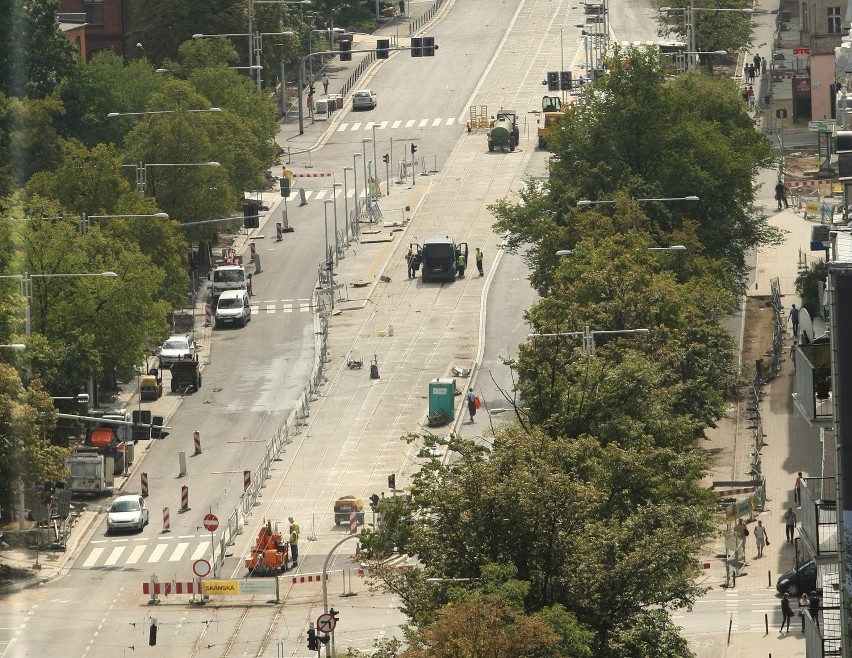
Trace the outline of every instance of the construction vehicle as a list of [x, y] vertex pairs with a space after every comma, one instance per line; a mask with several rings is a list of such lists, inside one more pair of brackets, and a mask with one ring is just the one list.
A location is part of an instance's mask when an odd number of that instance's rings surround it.
[[544, 96], [542, 99], [542, 109], [537, 130], [538, 138], [538, 147], [541, 149], [546, 149], [546, 135], [558, 125], [563, 115], [562, 110], [562, 103], [560, 98], [556, 96]]
[[464, 256], [466, 263], [468, 258], [468, 247], [467, 243], [456, 244], [452, 238], [446, 236], [426, 238], [422, 246], [415, 244], [411, 244], [421, 261], [423, 283], [434, 281], [451, 281], [455, 280], [458, 264], [458, 258], [460, 254]]
[[125, 467], [133, 463], [134, 453], [132, 431], [131, 425], [111, 424], [110, 420], [126, 423], [132, 420], [131, 414], [121, 410], [102, 414], [103, 423], [98, 423], [87, 429], [84, 446], [103, 456], [111, 459], [113, 464], [113, 474], [119, 474], [125, 471]]
[[100, 454], [96, 448], [88, 447], [81, 447], [67, 457], [64, 464], [70, 473], [71, 490], [72, 494], [91, 494], [96, 496], [111, 495], [114, 484], [114, 462], [113, 457]]
[[488, 146], [488, 151], [493, 151], [496, 146], [504, 150], [508, 147], [509, 151], [514, 151], [519, 142], [519, 129], [517, 125], [517, 114], [512, 110], [502, 109], [497, 112], [496, 117], [491, 122], [489, 130], [487, 134]]
[[357, 524], [364, 525], [364, 507], [363, 500], [353, 495], [346, 495], [337, 499], [334, 504], [334, 509], [335, 525], [350, 524], [350, 516], [353, 511], [356, 513]]
[[[226, 290], [237, 290], [246, 289], [247, 283], [246, 274], [243, 266], [234, 262], [228, 262], [227, 264], [216, 267], [209, 275], [213, 296], [217, 296]], [[231, 260], [230, 252], [235, 251], [230, 248], [228, 259]]]
[[176, 392], [180, 390], [188, 391], [190, 389], [196, 391], [200, 389], [202, 382], [202, 377], [199, 371], [199, 364], [197, 360], [190, 357], [173, 364], [171, 367], [171, 391]]
[[245, 560], [245, 565], [251, 575], [264, 575], [274, 573], [282, 573], [286, 571], [289, 552], [289, 545], [280, 532], [276, 523], [274, 529], [271, 521], [267, 521], [259, 530], [255, 544], [252, 548], [249, 556]]
[[156, 401], [162, 396], [163, 391], [162, 380], [162, 376], [158, 368], [153, 368], [146, 374], [141, 376], [139, 386], [139, 395], [141, 401], [149, 400]]

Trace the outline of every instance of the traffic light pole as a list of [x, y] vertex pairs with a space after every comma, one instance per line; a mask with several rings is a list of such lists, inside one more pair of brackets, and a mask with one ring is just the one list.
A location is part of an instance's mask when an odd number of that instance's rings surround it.
[[[329, 613], [327, 584], [327, 573], [330, 560], [332, 556], [338, 547], [345, 542], [352, 539], [358, 539], [358, 534], [351, 534], [336, 542], [327, 555], [323, 564], [322, 577], [323, 609], [325, 614]], [[334, 651], [334, 633], [332, 630], [330, 643], [326, 645], [326, 657], [331, 658]]]

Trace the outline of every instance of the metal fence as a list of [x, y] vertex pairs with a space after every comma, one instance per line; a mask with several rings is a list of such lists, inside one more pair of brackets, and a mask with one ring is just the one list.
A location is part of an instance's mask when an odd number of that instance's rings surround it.
[[412, 35], [420, 29], [434, 17], [444, 3], [444, 0], [435, 0], [432, 6], [422, 15], [409, 23], [409, 34]]

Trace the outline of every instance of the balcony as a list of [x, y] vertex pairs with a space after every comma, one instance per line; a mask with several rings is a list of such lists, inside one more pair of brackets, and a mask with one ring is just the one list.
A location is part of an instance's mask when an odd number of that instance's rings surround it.
[[833, 398], [831, 389], [830, 346], [827, 335], [806, 345], [796, 345], [795, 350], [795, 375], [793, 396], [795, 405], [803, 416], [811, 423], [831, 423], [833, 411]]

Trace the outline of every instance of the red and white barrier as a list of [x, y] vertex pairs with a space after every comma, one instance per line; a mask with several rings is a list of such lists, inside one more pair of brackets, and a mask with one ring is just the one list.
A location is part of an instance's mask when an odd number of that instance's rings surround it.
[[210, 327], [212, 322], [212, 307], [208, 302], [205, 306], [205, 327]]
[[356, 534], [358, 525], [357, 520], [357, 514], [355, 510], [351, 510], [349, 518], [350, 534]]
[[249, 470], [244, 470], [244, 492], [248, 490], [251, 484], [251, 471]]
[[200, 433], [197, 429], [193, 433], [194, 451], [194, 455], [202, 455]]
[[149, 494], [148, 481], [148, 474], [145, 472], [141, 472], [141, 496], [146, 498]]
[[188, 486], [181, 486], [181, 505], [180, 512], [185, 512], [190, 510], [188, 502]]
[[170, 532], [170, 521], [169, 508], [164, 506], [163, 511], [163, 528], [162, 533], [166, 533]]
[[307, 178], [314, 178], [329, 177], [333, 177], [333, 173], [319, 172], [309, 172], [311, 173], [305, 172], [307, 173], [294, 173], [292, 177]]
[[143, 582], [143, 594], [152, 594], [168, 596], [173, 593], [176, 594], [201, 594], [200, 587], [196, 587], [195, 581], [183, 582], [172, 581], [163, 583], [157, 582], [152, 583], [148, 582]]
[[[303, 575], [293, 576], [291, 579], [293, 584], [309, 583], [314, 582], [321, 582], [323, 578], [322, 579], [322, 574], [301, 574]], [[325, 580], [329, 580], [329, 576], [327, 573]]]

